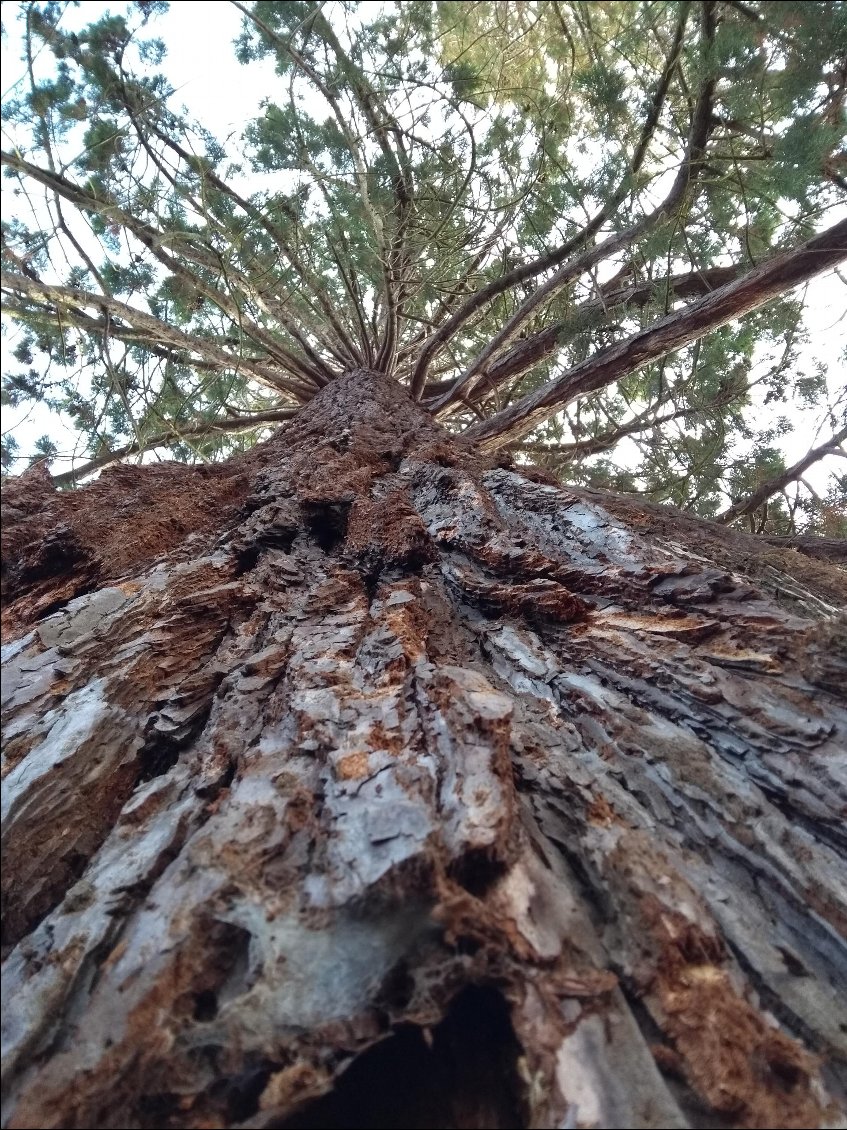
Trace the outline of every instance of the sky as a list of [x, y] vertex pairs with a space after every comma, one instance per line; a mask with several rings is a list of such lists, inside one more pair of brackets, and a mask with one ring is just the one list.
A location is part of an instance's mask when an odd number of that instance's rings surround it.
[[[177, 91], [174, 101], [182, 103], [222, 141], [234, 143], [245, 123], [256, 114], [260, 98], [273, 95], [281, 82], [269, 57], [242, 67], [235, 60], [231, 44], [241, 29], [241, 15], [230, 3], [174, 0], [167, 15], [150, 24], [151, 32], [166, 42], [167, 54], [164, 69]], [[803, 353], [811, 361], [820, 361], [830, 370], [830, 395], [836, 399], [847, 384], [847, 372], [839, 359], [847, 355], [847, 288], [831, 272], [809, 283], [807, 324], [811, 338]], [[57, 442], [60, 452], [69, 452], [78, 438], [75, 432], [63, 428], [55, 415], [38, 406], [4, 411], [2, 431], [13, 430], [22, 455], [26, 455], [37, 438], [47, 432]], [[771, 408], [760, 404], [754, 406], [758, 425], [769, 414], [790, 416], [796, 429], [781, 442], [788, 464], [795, 461], [830, 434], [826, 422], [818, 435], [822, 413], [796, 404], [779, 404]], [[17, 56], [13, 35], [3, 39], [0, 60], [4, 96], [25, 69]], [[76, 10], [70, 9], [63, 18], [71, 26], [90, 22], [111, 8], [109, 4], [88, 0]], [[837, 456], [828, 457], [811, 469], [805, 477], [816, 490], [823, 491], [837, 467]], [[4, 5], [4, 19], [12, 26], [16, 5]], [[72, 465], [67, 459], [56, 459], [51, 467], [56, 473]], [[847, 215], [847, 201], [839, 217], [832, 210], [827, 217], [828, 225]]]

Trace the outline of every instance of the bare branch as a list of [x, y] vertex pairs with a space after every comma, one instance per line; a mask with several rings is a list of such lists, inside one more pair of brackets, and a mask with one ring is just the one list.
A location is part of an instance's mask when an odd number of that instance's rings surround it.
[[175, 424], [170, 428], [148, 436], [139, 441], [112, 450], [68, 471], [52, 476], [52, 482], [55, 487], [75, 486], [90, 474], [115, 464], [126, 458], [188, 439], [205, 438], [217, 434], [230, 434], [246, 432], [271, 424], [285, 422], [297, 414], [297, 408], [283, 408], [217, 420], [198, 422], [184, 426]]

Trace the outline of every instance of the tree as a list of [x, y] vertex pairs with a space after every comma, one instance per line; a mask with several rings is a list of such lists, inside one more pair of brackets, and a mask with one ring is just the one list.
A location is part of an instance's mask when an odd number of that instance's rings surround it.
[[[788, 291], [845, 257], [845, 223], [814, 223], [839, 186], [842, 7], [774, 4], [456, 4], [383, 9], [305, 3], [244, 6], [243, 60], [272, 57], [287, 93], [249, 128], [250, 177], [173, 110], [164, 78], [133, 76], [133, 60], [159, 65], [137, 32], [160, 6], [148, 3], [77, 30], [54, 4], [24, 9], [31, 89], [9, 116], [32, 140], [3, 154], [17, 185], [44, 188], [49, 227], [5, 227], [3, 289], [25, 329], [12, 388], [76, 413], [100, 478], [76, 490], [57, 490], [43, 459], [5, 484], [3, 533], [4, 743], [3, 837], [4, 1125], [11, 1127], [602, 1126], [832, 1126], [847, 1083], [843, 1022], [845, 646], [843, 543], [759, 519], [776, 494], [844, 441], [840, 419], [790, 468], [761, 434], [752, 470], [728, 462], [764, 340], [779, 344], [770, 391], [785, 390], [803, 313]], [[635, 435], [646, 452], [629, 485], [659, 496], [654, 483], [682, 468], [685, 500], [722, 521], [560, 480], [521, 461], [538, 453], [558, 471]], [[571, 145], [582, 122], [604, 137], [590, 176]], [[187, 461], [127, 466], [122, 457], [170, 446]], [[73, 350], [91, 385], [51, 384]], [[721, 254], [745, 214], [744, 249], [730, 265]], [[232, 436], [280, 425], [262, 444], [230, 446]], [[662, 423], [682, 421], [683, 448], [664, 441]], [[306, 88], [320, 91], [329, 118], [303, 103]], [[61, 278], [59, 248], [83, 262]], [[50, 83], [38, 75], [46, 54], [58, 60]], [[761, 536], [730, 527], [752, 514]], [[829, 501], [809, 507], [820, 529]]]

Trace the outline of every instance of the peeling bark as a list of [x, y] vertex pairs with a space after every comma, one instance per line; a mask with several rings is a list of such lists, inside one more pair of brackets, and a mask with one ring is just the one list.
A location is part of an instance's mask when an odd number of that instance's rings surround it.
[[337, 380], [267, 443], [221, 467], [115, 467], [82, 491], [58, 495], [37, 470], [8, 488], [4, 535], [4, 1125], [8, 1127], [707, 1127], [819, 1127], [842, 1124], [845, 1086], [844, 829], [847, 661], [843, 571], [733, 531], [602, 494], [534, 482], [452, 440], [390, 380], [360, 371]]

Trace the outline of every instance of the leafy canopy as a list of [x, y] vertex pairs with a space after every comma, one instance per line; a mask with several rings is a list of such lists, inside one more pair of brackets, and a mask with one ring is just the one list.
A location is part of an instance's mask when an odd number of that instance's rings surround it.
[[[804, 489], [779, 452], [794, 401], [816, 410], [824, 455], [844, 440], [845, 400], [831, 374], [808, 360], [802, 282], [813, 268], [757, 301], [702, 319], [697, 305], [826, 228], [847, 191], [844, 118], [847, 6], [834, 0], [815, 3], [515, 0], [379, 3], [234, 1], [244, 21], [233, 51], [247, 79], [259, 60], [272, 61], [275, 77], [240, 136], [221, 138], [182, 109], [155, 29], [167, 26], [167, 4], [139, 0], [87, 21], [89, 7], [50, 1], [7, 8], [6, 40], [19, 43], [24, 73], [5, 98], [3, 276], [10, 356], [2, 390], [7, 405], [37, 404], [69, 418], [79, 435], [76, 465], [56, 480], [64, 484], [122, 457], [154, 450], [187, 460], [224, 458], [295, 412], [340, 372], [358, 366], [376, 367], [404, 382], [450, 427], [549, 466], [568, 478], [668, 499], [709, 516], [790, 474], [753, 521], [773, 532], [837, 529], [847, 481], [837, 480], [826, 498]], [[687, 319], [695, 331], [670, 350], [651, 329], [669, 316]], [[598, 376], [594, 358], [649, 335]], [[827, 264], [847, 255], [843, 233], [830, 237]], [[45, 433], [35, 454], [54, 457], [57, 444]], [[7, 435], [3, 461], [14, 463], [15, 436]]]

